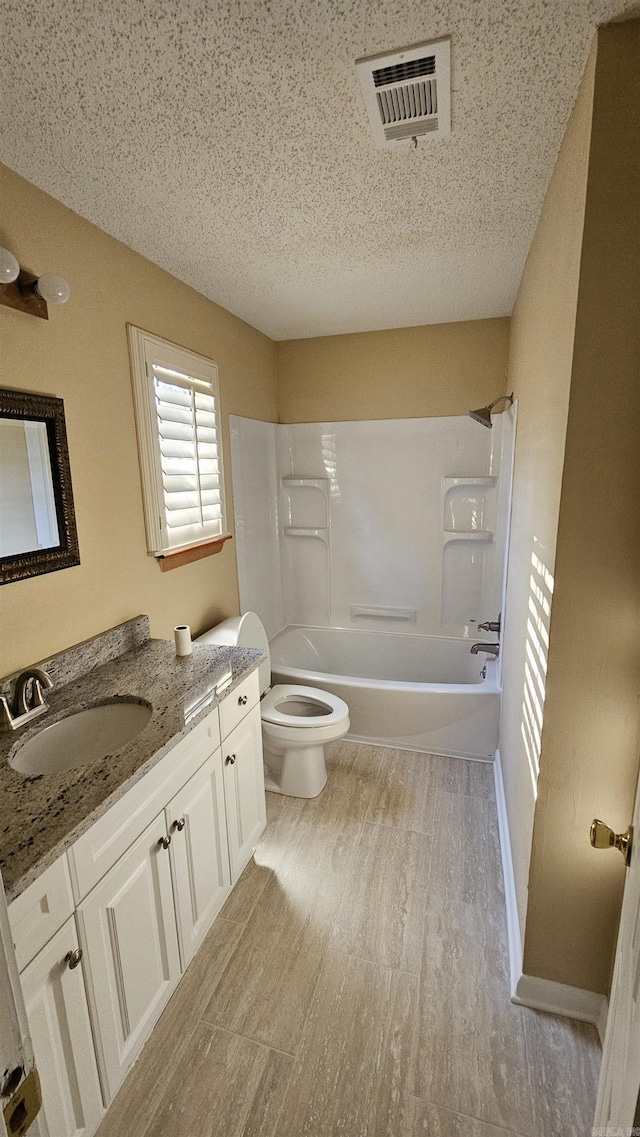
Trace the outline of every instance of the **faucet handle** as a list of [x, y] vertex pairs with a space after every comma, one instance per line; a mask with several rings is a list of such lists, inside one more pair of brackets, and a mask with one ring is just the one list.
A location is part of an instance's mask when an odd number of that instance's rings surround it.
[[0, 727], [3, 729], [13, 729], [13, 718], [7, 697], [3, 695], [4, 696], [0, 696]]
[[479, 630], [500, 634], [501, 628], [501, 613], [497, 621], [488, 621], [481, 623], [477, 626]]

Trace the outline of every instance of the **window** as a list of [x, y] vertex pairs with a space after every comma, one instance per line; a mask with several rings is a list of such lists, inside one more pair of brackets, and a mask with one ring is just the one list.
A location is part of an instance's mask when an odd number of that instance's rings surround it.
[[[198, 546], [198, 556], [218, 551], [227, 536], [225, 512], [217, 369], [215, 363], [188, 350], [176, 346], [130, 325], [128, 331], [131, 356], [134, 402], [140, 461], [148, 550], [158, 557], [171, 559], [176, 553]], [[182, 557], [180, 563], [196, 557]], [[203, 542], [213, 547], [204, 549]]]

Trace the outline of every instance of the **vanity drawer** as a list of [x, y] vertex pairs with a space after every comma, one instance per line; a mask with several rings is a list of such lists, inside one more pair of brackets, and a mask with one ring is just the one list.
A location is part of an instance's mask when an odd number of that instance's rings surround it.
[[223, 739], [230, 734], [255, 704], [259, 702], [260, 696], [258, 670], [256, 669], [229, 695], [223, 700], [219, 707], [221, 735]]
[[134, 785], [84, 834], [75, 842], [68, 852], [70, 874], [74, 898], [79, 903], [103, 877], [163, 809], [167, 803], [185, 784], [219, 746], [221, 738], [217, 707]]
[[74, 904], [66, 856], [64, 854], [47, 869], [22, 893], [7, 907], [19, 972], [26, 966], [73, 913]]

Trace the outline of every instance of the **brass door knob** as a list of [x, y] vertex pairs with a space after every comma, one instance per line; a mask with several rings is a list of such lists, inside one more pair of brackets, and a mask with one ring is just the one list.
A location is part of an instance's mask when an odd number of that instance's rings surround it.
[[597, 849], [602, 849], [616, 847], [622, 854], [628, 867], [630, 861], [633, 842], [633, 827], [629, 826], [625, 834], [617, 834], [605, 823], [598, 819], [594, 819], [590, 828], [590, 841], [592, 846]]
[[173, 822], [173, 828], [179, 832], [181, 832], [185, 827], [186, 822], [185, 817], [183, 817]]
[[67, 962], [70, 969], [74, 969], [81, 963], [83, 952], [81, 947], [74, 950], [70, 950], [65, 956], [65, 961]]
[[171, 843], [171, 837], [168, 833], [167, 835], [159, 839], [158, 843], [164, 850], [168, 849]]

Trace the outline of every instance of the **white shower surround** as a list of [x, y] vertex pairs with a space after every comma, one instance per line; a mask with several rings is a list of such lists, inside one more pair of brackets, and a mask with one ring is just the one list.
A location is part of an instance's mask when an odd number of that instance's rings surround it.
[[[231, 417], [232, 463], [241, 609], [258, 611], [272, 643], [274, 680], [323, 687], [348, 701], [352, 723], [350, 736], [404, 748], [476, 758], [493, 758], [497, 743], [500, 692], [498, 663], [469, 654], [469, 640], [495, 639], [477, 631], [477, 622], [496, 618], [503, 607], [516, 410], [495, 417], [491, 433], [466, 417], [277, 425]], [[488, 662], [486, 678], [479, 678], [484, 662]], [[468, 486], [452, 479], [469, 479]]]

